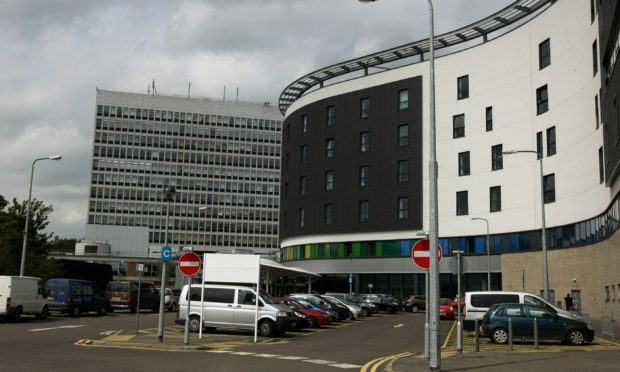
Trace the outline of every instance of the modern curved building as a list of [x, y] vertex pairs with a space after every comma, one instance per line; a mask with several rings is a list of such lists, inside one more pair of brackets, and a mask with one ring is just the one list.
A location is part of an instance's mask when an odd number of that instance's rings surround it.
[[[599, 26], [600, 1], [570, 1], [520, 0], [499, 12], [466, 27], [435, 37], [436, 128], [438, 172], [439, 239], [444, 257], [440, 263], [440, 295], [453, 296], [456, 292], [456, 251], [463, 251], [464, 290], [488, 289], [487, 273], [491, 272], [491, 289], [522, 290], [537, 293], [543, 289], [542, 226], [546, 228], [550, 298], [559, 302], [569, 292], [577, 299], [579, 310], [596, 318], [620, 311], [620, 237], [614, 235], [619, 220], [618, 188], [615, 170], [618, 157], [609, 159], [618, 143], [618, 113], [614, 98], [602, 96], [606, 82], [617, 92], [618, 80], [611, 80], [618, 42], [617, 8], [609, 4], [608, 24]], [[324, 275], [312, 288], [320, 290], [348, 290], [350, 272], [354, 292], [385, 292], [397, 295], [424, 294], [424, 271], [411, 262], [411, 246], [429, 230], [429, 40], [425, 39], [316, 70], [290, 84], [280, 96], [280, 110], [284, 112], [280, 216], [281, 260]], [[598, 42], [605, 34], [605, 45]]]

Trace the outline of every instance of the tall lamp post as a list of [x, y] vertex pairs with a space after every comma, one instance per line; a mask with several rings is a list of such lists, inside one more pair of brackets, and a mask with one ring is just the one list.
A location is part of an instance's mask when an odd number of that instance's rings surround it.
[[520, 153], [531, 153], [536, 154], [540, 162], [540, 172], [541, 214], [541, 239], [543, 272], [543, 297], [547, 300], [549, 300], [549, 283], [548, 272], [547, 249], [546, 236], [545, 213], [545, 201], [544, 196], [545, 192], [544, 187], [543, 156], [542, 151], [540, 152], [533, 150], [510, 150], [502, 152], [502, 154], [508, 155]]
[[[429, 36], [429, 245], [429, 259], [430, 263], [429, 272], [429, 309], [428, 307], [430, 327], [428, 336], [430, 345], [429, 349], [429, 367], [430, 371], [440, 371], [441, 357], [440, 351], [439, 306], [439, 292], [438, 223], [438, 165], [436, 155], [435, 93], [434, 50], [434, 31], [433, 8], [432, 0], [428, 0]], [[365, 3], [377, 1], [375, 0], [358, 0]]]
[[29, 190], [28, 200], [27, 205], [25, 225], [23, 235], [22, 253], [21, 257], [20, 272], [20, 276], [24, 276], [25, 270], [25, 266], [27, 247], [28, 234], [31, 203], [32, 186], [33, 182], [34, 167], [36, 162], [42, 160], [53, 160], [57, 161], [62, 159], [62, 155], [53, 155], [48, 157], [40, 158], [35, 159], [32, 164], [31, 171]]
[[[164, 308], [165, 296], [166, 276], [167, 266], [166, 261], [162, 261], [162, 267], [160, 295], [159, 321], [158, 328], [158, 338], [160, 342], [163, 342], [164, 324]], [[163, 201], [167, 202], [166, 215], [166, 223], [165, 230], [164, 245], [167, 246], [168, 244], [168, 240], [169, 218], [170, 214], [169, 212], [170, 202], [175, 200], [176, 190], [174, 186], [169, 186], [164, 189], [163, 196]]]
[[487, 219], [479, 217], [474, 217], [470, 219], [473, 220], [481, 220], [485, 222], [486, 224], [486, 242], [487, 264], [487, 290], [491, 291], [491, 279], [490, 258], [490, 244], [489, 227], [489, 223]]
[[462, 330], [461, 307], [462, 300], [461, 293], [461, 256], [464, 252], [460, 250], [458, 250], [451, 252], [457, 255], [457, 352], [462, 353]]
[[352, 251], [349, 255], [350, 260], [349, 261], [349, 291], [351, 295], [353, 293], [352, 286], [353, 282], [352, 275], [352, 256], [353, 258]]

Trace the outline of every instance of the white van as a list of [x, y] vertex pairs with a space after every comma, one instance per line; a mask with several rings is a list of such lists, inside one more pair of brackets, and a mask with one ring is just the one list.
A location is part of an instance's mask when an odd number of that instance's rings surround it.
[[[232, 285], [218, 285], [204, 284], [203, 326], [208, 332], [218, 328], [255, 330], [256, 296], [255, 290], [251, 287]], [[298, 320], [289, 307], [276, 302], [270, 294], [260, 288], [259, 295], [258, 320], [258, 334], [264, 337], [269, 337], [282, 334], [287, 331], [292, 331], [295, 327]], [[191, 309], [189, 313], [189, 324], [190, 332], [198, 332], [200, 328], [200, 315], [201, 301], [200, 284], [191, 284]], [[176, 324], [185, 324], [188, 306], [188, 286], [184, 285], [179, 298]]]
[[44, 291], [39, 285], [40, 279], [35, 277], [5, 276], [0, 276], [0, 317], [18, 321], [22, 315], [28, 314], [34, 315], [39, 319], [45, 319], [49, 314], [49, 310], [47, 300], [43, 295]]
[[464, 307], [463, 314], [464, 314], [463, 327], [464, 331], [473, 331], [475, 328], [475, 320], [480, 319], [492, 305], [500, 303], [515, 303], [536, 305], [545, 308], [554, 313], [571, 318], [578, 317], [576, 315], [557, 307], [540, 297], [531, 293], [521, 292], [497, 291], [476, 291], [465, 293]]

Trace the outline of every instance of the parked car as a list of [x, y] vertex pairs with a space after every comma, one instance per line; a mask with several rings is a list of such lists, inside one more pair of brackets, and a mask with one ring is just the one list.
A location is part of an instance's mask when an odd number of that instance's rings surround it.
[[452, 307], [452, 301], [448, 298], [440, 298], [439, 301], [439, 306], [440, 318], [445, 319], [456, 319], [456, 311], [454, 307]]
[[422, 310], [426, 311], [426, 297], [419, 295], [411, 295], [404, 298], [402, 302], [402, 307], [405, 311], [412, 312], [416, 313]]
[[304, 299], [310, 302], [314, 305], [323, 308], [327, 308], [335, 312], [337, 315], [336, 319], [332, 319], [332, 321], [339, 321], [350, 318], [350, 316], [348, 308], [328, 301], [320, 296], [320, 295], [315, 294], [299, 293], [297, 294], [290, 294], [289, 297], [293, 299]]
[[360, 317], [362, 311], [361, 307], [355, 304], [349, 303], [347, 303], [335, 297], [327, 295], [321, 295], [321, 297], [329, 301], [338, 303], [339, 304], [348, 308], [350, 315], [350, 319], [353, 320]]
[[483, 335], [488, 336], [494, 343], [503, 344], [508, 343], [508, 318], [512, 319], [512, 337], [520, 339], [533, 339], [534, 335], [533, 319], [537, 319], [538, 336], [539, 340], [560, 340], [576, 346], [594, 340], [594, 329], [582, 320], [561, 315], [541, 306], [514, 303], [494, 304], [483, 316], [480, 327]]
[[104, 293], [91, 281], [74, 279], [58, 278], [49, 278], [45, 284], [45, 290], [50, 311], [53, 312], [67, 313], [73, 316], [78, 316], [83, 313], [94, 312], [102, 316], [107, 314], [111, 309], [111, 304], [109, 299], [105, 297]]
[[338, 313], [330, 308], [326, 306], [322, 305], [318, 305], [308, 299], [304, 298], [290, 298], [307, 308], [314, 310], [319, 310], [317, 311], [325, 312], [329, 315], [330, 323], [338, 321]]
[[337, 312], [338, 312], [340, 321], [345, 320], [353, 320], [356, 316], [350, 309], [347, 305], [336, 299], [333, 299], [326, 296], [320, 295], [316, 295], [321, 299], [331, 308]]
[[111, 307], [110, 311], [121, 309], [127, 309], [134, 313], [138, 311], [138, 292], [140, 297], [139, 304], [140, 309], [149, 309], [155, 312], [159, 312], [160, 296], [160, 291], [151, 284], [142, 282], [138, 290], [138, 282], [126, 281], [110, 281], [106, 287], [105, 296], [111, 301]]
[[325, 295], [337, 298], [346, 304], [352, 304], [361, 307], [361, 316], [365, 317], [370, 316], [375, 312], [375, 307], [370, 304], [366, 302], [357, 294], [327, 292]]
[[49, 313], [49, 309], [48, 304], [44, 296], [44, 289], [39, 287], [40, 278], [32, 277], [8, 276], [0, 276], [0, 317], [9, 319], [13, 321], [19, 321], [22, 315], [27, 314], [35, 315], [39, 319], [43, 319], [47, 317]]
[[[459, 299], [456, 297], [451, 301], [452, 307], [456, 309], [459, 305]], [[461, 313], [465, 312], [464, 311], [465, 301], [464, 296], [461, 296], [460, 303], [461, 309]]]
[[179, 298], [181, 291], [181, 289], [173, 288], [166, 288], [165, 290], [165, 294], [164, 307], [170, 311], [176, 311]]
[[387, 312], [392, 314], [396, 313], [400, 304], [392, 301], [385, 297], [381, 294], [365, 294], [361, 296], [366, 302], [371, 303], [377, 306], [378, 310], [381, 311]]
[[285, 298], [280, 301], [287, 305], [296, 312], [302, 313], [306, 316], [304, 320], [305, 320], [307, 326], [302, 328], [318, 328], [322, 325], [327, 325], [331, 323], [330, 315], [328, 311], [322, 310], [312, 306], [308, 303], [304, 304], [305, 301], [301, 301], [289, 298]]
[[[175, 324], [185, 324], [185, 320], [189, 315], [189, 332], [198, 332], [202, 326], [207, 330], [216, 328], [254, 330], [256, 325], [259, 334], [264, 337], [270, 337], [283, 334], [287, 331], [294, 330], [297, 326], [298, 319], [289, 307], [275, 301], [271, 295], [262, 289], [259, 290], [258, 303], [258, 322], [256, 324], [257, 298], [254, 288], [243, 286], [206, 284], [208, 285], [191, 284], [191, 292], [188, 285], [183, 286], [179, 301], [179, 308]], [[205, 298], [202, 304], [202, 325], [201, 322], [201, 298]], [[191, 310], [188, 304], [188, 296], [191, 300]]]

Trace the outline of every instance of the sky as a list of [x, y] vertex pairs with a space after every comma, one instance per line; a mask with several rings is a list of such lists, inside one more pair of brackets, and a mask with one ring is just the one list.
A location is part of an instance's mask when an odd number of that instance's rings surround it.
[[[0, 0], [0, 189], [0, 194], [7, 199], [27, 200], [32, 162], [36, 159], [61, 154], [61, 161], [37, 161], [34, 172], [32, 196], [53, 207], [47, 232], [62, 238], [83, 239], [87, 213], [95, 106], [96, 89], [144, 93], [154, 78], [158, 94], [186, 95], [190, 82], [192, 97], [222, 98], [225, 90], [228, 99], [232, 99], [239, 88], [239, 100], [277, 104], [281, 91], [295, 79], [322, 67], [428, 37], [428, 2], [423, 0], [385, 0], [364, 4], [354, 0], [80, 0]], [[434, 22], [436, 36], [466, 25], [506, 7], [512, 0], [434, 0]]]

